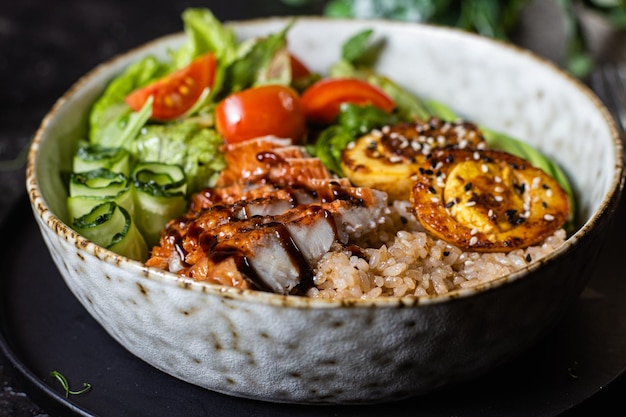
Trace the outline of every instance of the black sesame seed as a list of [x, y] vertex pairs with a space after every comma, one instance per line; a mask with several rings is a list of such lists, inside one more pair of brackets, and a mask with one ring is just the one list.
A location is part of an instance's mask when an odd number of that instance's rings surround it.
[[543, 185], [542, 183], [542, 188], [548, 190], [546, 189], [550, 189], [549, 185], [544, 183]]
[[429, 192], [433, 194], [435, 194], [438, 192], [431, 186], [429, 186], [428, 189]]
[[472, 186], [472, 184], [473, 183], [469, 182], [464, 186], [464, 190], [467, 191], [471, 190]]
[[531, 262], [532, 260], [532, 258], [530, 254], [527, 254], [525, 258], [527, 262]]
[[525, 183], [520, 183], [522, 184], [513, 184], [513, 187], [517, 190], [519, 194], [524, 194], [526, 187]]
[[447, 257], [448, 255], [449, 257], [450, 252], [449, 251], [445, 251], [444, 250], [443, 255]]
[[445, 208], [450, 208], [456, 204], [457, 203], [453, 200], [450, 201], [445, 204]]
[[454, 161], [454, 159], [452, 155], [448, 155], [445, 159], [445, 162], [448, 163], [453, 163]]

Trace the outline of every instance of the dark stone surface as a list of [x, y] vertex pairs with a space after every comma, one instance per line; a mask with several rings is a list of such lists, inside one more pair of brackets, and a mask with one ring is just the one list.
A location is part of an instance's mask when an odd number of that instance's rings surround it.
[[[4, 162], [0, 162], [0, 220], [4, 220], [7, 210], [23, 189], [23, 150], [36, 130], [41, 119], [59, 96], [82, 75], [101, 62], [121, 52], [155, 38], [181, 29], [180, 14], [188, 6], [207, 6], [221, 19], [228, 20], [276, 15], [321, 13], [322, 1], [305, 8], [289, 8], [277, 0], [268, 1], [220, 0], [197, 2], [182, 1], [114, 0], [19, 0], [4, 1], [0, 8], [0, 157]], [[19, 374], [0, 353], [0, 417], [44, 417], [52, 415], [41, 409], [23, 392]], [[626, 392], [626, 378], [622, 376], [590, 399], [565, 414], [570, 417], [592, 415], [618, 415], [613, 411], [623, 408], [620, 396]]]

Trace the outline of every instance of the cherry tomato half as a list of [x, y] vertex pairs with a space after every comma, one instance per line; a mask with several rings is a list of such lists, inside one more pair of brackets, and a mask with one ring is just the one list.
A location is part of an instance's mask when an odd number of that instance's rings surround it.
[[158, 120], [172, 120], [182, 115], [193, 106], [200, 96], [205, 88], [213, 86], [216, 68], [216, 58], [211, 52], [198, 57], [187, 66], [130, 93], [124, 101], [135, 111], [141, 109], [149, 97], [153, 96], [152, 118]]
[[373, 105], [387, 112], [391, 112], [395, 107], [394, 101], [381, 89], [362, 80], [354, 78], [327, 78], [316, 82], [303, 92], [301, 99], [303, 110], [306, 118], [313, 122], [330, 124], [335, 119], [339, 112], [339, 108], [342, 103], [347, 102], [358, 105]]
[[301, 107], [299, 96], [296, 91], [289, 87], [281, 85], [265, 85], [247, 89], [230, 95], [218, 103], [215, 110], [215, 120], [217, 129], [227, 143], [235, 143], [258, 137], [269, 135], [285, 138], [290, 138], [296, 143], [301, 140], [305, 132], [305, 119]]
[[291, 73], [292, 80], [296, 80], [300, 78], [306, 77], [311, 74], [311, 73], [307, 66], [298, 58], [291, 53], [289, 56], [290, 59]]

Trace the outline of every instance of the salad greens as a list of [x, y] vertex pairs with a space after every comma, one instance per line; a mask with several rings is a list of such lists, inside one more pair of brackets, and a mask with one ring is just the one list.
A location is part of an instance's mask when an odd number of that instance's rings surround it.
[[[300, 91], [315, 80], [322, 78], [322, 74], [311, 74], [296, 88], [291, 76], [290, 56], [287, 46], [287, 34], [295, 22], [288, 23], [284, 29], [264, 37], [238, 41], [231, 29], [220, 23], [208, 9], [191, 8], [182, 13], [186, 41], [177, 49], [169, 51], [169, 59], [160, 60], [153, 56], [147, 56], [131, 65], [110, 83], [90, 110], [88, 136], [80, 141], [73, 162], [73, 173], [70, 177], [68, 207], [73, 226], [88, 238], [101, 245], [134, 259], [145, 260], [148, 255], [148, 248], [157, 243], [162, 229], [167, 221], [183, 214], [191, 194], [214, 184], [225, 163], [221, 148], [224, 141], [216, 129], [213, 113], [218, 102], [230, 94], [255, 86], [272, 83], [292, 86]], [[372, 29], [354, 35], [343, 45], [341, 59], [329, 68], [327, 76], [359, 78], [383, 89], [396, 103], [397, 111], [389, 114], [373, 106], [341, 105], [339, 115], [331, 125], [309, 137], [305, 146], [311, 154], [320, 158], [330, 171], [342, 176], [340, 160], [341, 152], [349, 143], [374, 128], [404, 120], [425, 119], [434, 116], [451, 121], [459, 118], [446, 104], [417, 97], [387, 77], [374, 71], [373, 65], [383, 45], [371, 42]], [[167, 122], [151, 120], [154, 102], [151, 98], [135, 113], [124, 100], [128, 94], [190, 64], [196, 57], [213, 52], [217, 62], [213, 84], [205, 89], [195, 103], [182, 117]], [[568, 180], [556, 164], [525, 143], [482, 127], [489, 145], [525, 158], [555, 177], [572, 196]]]

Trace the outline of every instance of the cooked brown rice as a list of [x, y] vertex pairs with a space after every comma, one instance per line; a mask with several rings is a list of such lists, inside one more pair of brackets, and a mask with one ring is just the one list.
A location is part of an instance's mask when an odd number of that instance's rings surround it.
[[309, 297], [330, 299], [335, 298], [372, 298], [384, 296], [396, 297], [413, 295], [420, 296], [443, 294], [456, 289], [467, 288], [511, 273], [545, 256], [565, 241], [566, 235], [565, 230], [560, 229], [540, 245], [514, 250], [508, 253], [492, 253], [466, 252], [426, 233], [412, 214], [408, 202], [395, 202], [388, 219], [373, 235], [363, 237], [362, 241], [356, 243], [363, 248], [363, 256], [357, 256], [346, 250], [331, 251], [322, 258], [315, 269], [314, 286], [306, 293]]

